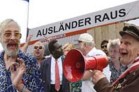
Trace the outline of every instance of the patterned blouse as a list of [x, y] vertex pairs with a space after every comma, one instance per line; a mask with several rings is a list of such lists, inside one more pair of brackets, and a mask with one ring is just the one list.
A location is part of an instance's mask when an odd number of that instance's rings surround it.
[[[28, 54], [29, 55], [26, 55], [20, 51], [19, 50], [18, 57], [23, 59], [25, 62], [26, 68], [26, 72], [23, 76], [23, 80], [24, 84], [26, 87], [27, 88], [32, 92], [44, 92], [44, 89], [42, 85], [42, 80], [40, 78], [41, 74], [40, 76], [39, 68], [37, 64], [37, 63], [36, 59], [32, 57], [32, 56]], [[4, 52], [3, 52], [1, 53], [0, 54], [0, 92], [17, 92], [17, 91], [12, 84], [10, 76], [12, 74], [6, 69], [3, 57], [4, 57]]]
[[110, 80], [111, 83], [113, 83], [121, 74], [122, 73], [126, 70], [126, 67], [122, 65], [119, 67], [121, 67], [119, 71], [115, 68], [111, 60], [109, 64], [109, 65], [111, 73]]

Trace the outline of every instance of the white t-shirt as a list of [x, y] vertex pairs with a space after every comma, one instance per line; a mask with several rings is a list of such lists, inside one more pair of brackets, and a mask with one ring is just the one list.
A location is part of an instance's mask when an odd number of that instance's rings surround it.
[[[92, 83], [91, 78], [90, 79], [82, 81], [82, 92], [96, 92], [94, 88], [94, 84]], [[94, 48], [85, 56], [91, 57], [90, 56], [104, 55], [105, 56], [107, 55], [101, 50]], [[106, 76], [108, 80], [110, 80], [110, 76], [111, 74], [109, 68], [109, 66], [105, 67], [107, 68], [104, 68], [103, 72]]]

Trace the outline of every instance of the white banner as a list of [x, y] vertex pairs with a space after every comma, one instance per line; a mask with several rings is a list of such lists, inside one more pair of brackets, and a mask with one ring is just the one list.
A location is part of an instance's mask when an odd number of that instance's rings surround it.
[[126, 4], [111, 8], [96, 12], [95, 12], [81, 16], [80, 16], [73, 18], [65, 20], [50, 24], [46, 25], [31, 29], [30, 31], [29, 29], [29, 35], [33, 35], [32, 39], [30, 40], [34, 40], [43, 39], [45, 37], [49, 37], [57, 35], [63, 34], [80, 30], [88, 28], [90, 28], [106, 24], [117, 22], [123, 21], [131, 19], [138, 18], [139, 16], [139, 1], [137, 1], [130, 3]]

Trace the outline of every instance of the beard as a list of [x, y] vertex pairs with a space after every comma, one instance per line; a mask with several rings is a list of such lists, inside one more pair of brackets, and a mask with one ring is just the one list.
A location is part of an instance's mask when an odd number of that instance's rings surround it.
[[5, 54], [6, 54], [11, 57], [16, 57], [18, 53], [19, 49], [18, 47], [16, 50], [8, 50], [7, 45], [6, 44], [2, 44], [3, 48], [4, 48]]

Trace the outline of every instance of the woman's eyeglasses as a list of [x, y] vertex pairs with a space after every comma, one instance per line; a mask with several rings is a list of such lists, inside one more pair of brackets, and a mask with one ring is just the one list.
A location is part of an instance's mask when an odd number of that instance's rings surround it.
[[42, 49], [44, 47], [40, 46], [34, 46], [34, 49]]

